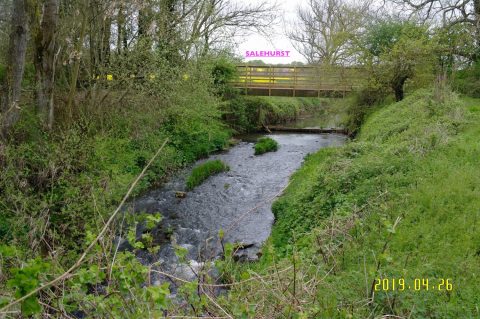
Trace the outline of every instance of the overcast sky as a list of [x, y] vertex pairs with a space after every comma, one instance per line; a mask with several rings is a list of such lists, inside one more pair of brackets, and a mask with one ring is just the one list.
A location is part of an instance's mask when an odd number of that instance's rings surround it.
[[[272, 58], [245, 58], [246, 61], [250, 60], [261, 59], [267, 63], [289, 63], [293, 61], [300, 61], [305, 62], [305, 60], [301, 54], [296, 51], [288, 38], [285, 34], [285, 28], [287, 27], [291, 28], [291, 21], [295, 19], [298, 5], [304, 5], [308, 3], [308, 0], [278, 0], [279, 8], [279, 17], [275, 25], [272, 26], [273, 34], [269, 35], [268, 38], [257, 34], [252, 34], [246, 37], [237, 39], [238, 43], [237, 53], [244, 58], [246, 51], [269, 51], [273, 50], [290, 51], [290, 57]], [[259, 3], [263, 0], [239, 0], [243, 2], [255, 3]], [[275, 3], [275, 0], [266, 0], [269, 2]]]

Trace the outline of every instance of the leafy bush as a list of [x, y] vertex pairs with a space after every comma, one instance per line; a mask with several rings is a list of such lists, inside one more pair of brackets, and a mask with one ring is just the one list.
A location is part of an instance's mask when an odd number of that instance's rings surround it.
[[213, 175], [218, 173], [227, 171], [231, 168], [220, 160], [210, 160], [195, 167], [188, 178], [186, 183], [187, 189], [191, 190], [199, 185], [209, 177]]
[[259, 139], [255, 145], [255, 155], [259, 155], [263, 154], [267, 152], [277, 151], [279, 146], [277, 142], [271, 138], [265, 137]]
[[480, 97], [480, 61], [472, 66], [466, 69], [457, 71], [453, 77], [452, 86], [457, 90], [462, 93], [472, 97]]
[[213, 59], [211, 70], [213, 80], [213, 84], [217, 94], [225, 96], [229, 96], [235, 94], [235, 89], [230, 86], [229, 82], [233, 80], [237, 75], [237, 68], [230, 57], [220, 56]]
[[247, 132], [257, 130], [263, 126], [273, 125], [290, 121], [295, 120], [302, 111], [313, 111], [319, 108], [321, 104], [321, 100], [314, 98], [273, 97], [249, 96], [245, 96], [237, 95], [224, 104], [224, 118], [226, 122], [236, 130], [240, 132]]

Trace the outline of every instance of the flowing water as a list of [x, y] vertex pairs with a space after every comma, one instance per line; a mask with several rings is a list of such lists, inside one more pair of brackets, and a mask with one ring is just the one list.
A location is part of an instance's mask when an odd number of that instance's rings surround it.
[[[290, 175], [300, 167], [305, 156], [325, 147], [340, 145], [345, 141], [345, 136], [332, 134], [284, 134], [268, 135], [280, 144], [279, 150], [254, 157], [253, 141], [262, 135], [244, 135], [241, 142], [227, 151], [210, 156], [208, 160], [219, 159], [231, 166], [229, 171], [210, 177], [202, 184], [186, 194], [185, 198], [176, 198], [176, 192], [185, 190], [185, 181], [192, 168], [182, 171], [159, 189], [150, 192], [132, 203], [134, 211], [151, 213], [160, 212], [164, 218], [154, 235], [161, 248], [157, 254], [140, 254], [140, 259], [146, 263], [156, 262], [161, 269], [187, 279], [194, 277], [195, 267], [199, 267], [206, 260], [211, 260], [219, 256], [222, 251], [218, 235], [221, 229], [224, 234], [224, 242], [240, 243], [244, 247], [235, 254], [238, 260], [256, 260], [262, 244], [269, 236], [274, 219], [271, 209], [271, 204], [276, 196], [288, 185]], [[179, 263], [174, 251], [174, 244], [188, 250], [187, 258], [191, 261], [189, 267]], [[202, 164], [206, 159], [198, 161], [195, 165]], [[157, 277], [154, 281], [162, 280]], [[142, 233], [140, 228], [137, 233]], [[169, 235], [167, 240], [165, 234]]]

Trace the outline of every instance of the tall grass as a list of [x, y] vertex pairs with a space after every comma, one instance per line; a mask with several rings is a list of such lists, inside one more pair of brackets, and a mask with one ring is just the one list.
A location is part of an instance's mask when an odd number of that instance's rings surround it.
[[213, 175], [217, 174], [221, 172], [227, 171], [231, 168], [220, 160], [211, 160], [206, 162], [199, 165], [193, 169], [187, 180], [186, 184], [188, 191], [193, 189], [204, 182], [207, 178]]
[[279, 146], [277, 142], [271, 138], [265, 137], [259, 139], [256, 143], [254, 147], [255, 151], [254, 152], [255, 155], [260, 155], [269, 152], [277, 151]]

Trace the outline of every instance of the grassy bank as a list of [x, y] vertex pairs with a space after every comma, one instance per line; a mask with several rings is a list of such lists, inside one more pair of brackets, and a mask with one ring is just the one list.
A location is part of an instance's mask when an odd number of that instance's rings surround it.
[[[455, 94], [447, 94], [444, 102], [437, 100], [431, 91], [421, 90], [399, 103], [395, 103], [375, 112], [362, 127], [359, 138], [343, 147], [325, 149], [308, 157], [302, 168], [294, 174], [284, 195], [272, 205], [276, 220], [271, 238], [264, 249], [264, 254], [259, 264], [238, 266], [232, 275], [238, 280], [248, 278], [256, 279], [235, 287], [224, 303], [234, 313], [260, 317], [325, 318], [363, 318], [390, 314], [406, 318], [477, 318], [480, 314], [478, 308], [480, 279], [478, 275], [479, 258], [480, 166], [480, 100], [459, 99]], [[392, 290], [391, 280], [388, 292], [376, 284], [376, 278], [396, 280], [397, 290]], [[451, 290], [445, 289], [446, 280], [453, 285]], [[404, 279], [404, 291], [398, 288]], [[416, 282], [421, 288], [415, 292]]]

